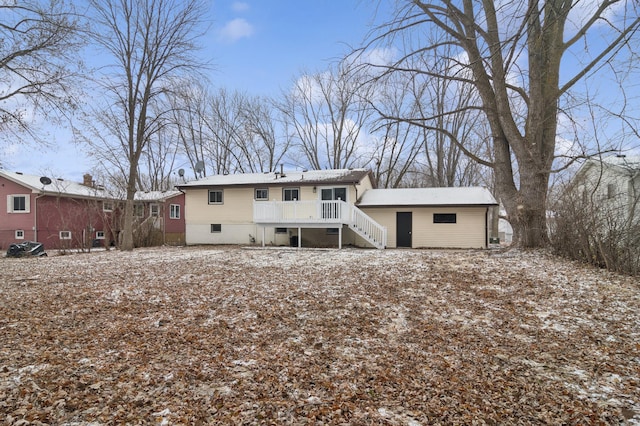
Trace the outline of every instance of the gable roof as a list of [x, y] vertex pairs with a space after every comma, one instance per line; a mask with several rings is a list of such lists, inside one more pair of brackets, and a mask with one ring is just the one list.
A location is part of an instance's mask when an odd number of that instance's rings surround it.
[[409, 188], [375, 189], [369, 190], [364, 193], [357, 205], [361, 207], [409, 206], [489, 206], [498, 204], [490, 192], [484, 187], [448, 187], [440, 188]]
[[226, 175], [215, 175], [192, 181], [175, 186], [178, 188], [192, 188], [218, 186], [244, 186], [267, 185], [308, 185], [343, 184], [355, 184], [359, 183], [371, 173], [365, 169], [335, 169], [329, 170], [289, 171], [282, 173], [284, 174], [271, 172], [263, 173], [232, 174]]
[[601, 173], [605, 168], [610, 171], [630, 178], [636, 176], [640, 173], [640, 156], [625, 156], [614, 155], [603, 158], [593, 157], [587, 159], [580, 167], [572, 178], [569, 188], [571, 188], [583, 181], [589, 172], [594, 168]]
[[83, 184], [59, 178], [52, 178], [51, 183], [47, 185], [43, 185], [40, 180], [42, 176], [24, 174], [19, 172], [11, 172], [0, 169], [0, 176], [29, 189], [35, 193], [49, 195], [88, 198], [110, 199], [114, 198], [109, 192], [99, 187], [92, 187], [83, 185]]

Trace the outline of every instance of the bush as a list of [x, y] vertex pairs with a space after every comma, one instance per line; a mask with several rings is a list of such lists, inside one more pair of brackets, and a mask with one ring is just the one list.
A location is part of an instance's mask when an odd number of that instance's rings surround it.
[[640, 221], [634, 220], [628, 205], [621, 205], [617, 203], [603, 202], [592, 195], [566, 193], [555, 208], [555, 215], [551, 229], [551, 243], [556, 254], [569, 258], [592, 264], [609, 270], [632, 275], [640, 275]]

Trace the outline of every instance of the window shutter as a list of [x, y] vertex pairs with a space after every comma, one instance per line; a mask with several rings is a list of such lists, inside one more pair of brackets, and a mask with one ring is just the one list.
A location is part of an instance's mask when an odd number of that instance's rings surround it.
[[13, 199], [12, 195], [7, 195], [7, 213], [11, 213], [12, 212], [13, 204]]
[[25, 212], [28, 213], [30, 212], [30, 195], [25, 195]]

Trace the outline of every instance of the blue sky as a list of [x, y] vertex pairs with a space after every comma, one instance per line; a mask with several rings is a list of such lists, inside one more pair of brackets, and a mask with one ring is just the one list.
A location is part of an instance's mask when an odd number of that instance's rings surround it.
[[[378, 0], [248, 0], [244, 1], [222, 0], [213, 0], [210, 12], [211, 21], [209, 31], [201, 40], [203, 60], [213, 64], [209, 76], [213, 86], [246, 92], [251, 95], [276, 96], [291, 86], [294, 79], [303, 71], [313, 72], [325, 70], [331, 61], [335, 60], [361, 43], [376, 18], [384, 17], [376, 14]], [[59, 129], [43, 137], [51, 143], [51, 148], [30, 145], [18, 144], [9, 147], [3, 159], [4, 167], [13, 171], [21, 171], [28, 174], [45, 174], [80, 181], [83, 174], [91, 170], [92, 163], [84, 154], [83, 147], [75, 145], [69, 132], [63, 129]]]
[[206, 51], [216, 68], [210, 77], [214, 85], [235, 89], [258, 95], [275, 95], [292, 84], [293, 78], [303, 71], [320, 71], [326, 68], [330, 61], [335, 60], [352, 48], [359, 46], [374, 22], [378, 2], [373, 0], [265, 0], [244, 1], [216, 0], [213, 4], [214, 23], [209, 36], [210, 43]]

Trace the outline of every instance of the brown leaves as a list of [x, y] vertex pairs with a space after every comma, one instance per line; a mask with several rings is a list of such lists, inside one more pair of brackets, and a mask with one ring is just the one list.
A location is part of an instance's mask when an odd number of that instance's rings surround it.
[[162, 248], [123, 253], [114, 251], [41, 259], [0, 259], [0, 412], [7, 414], [5, 424], [63, 423], [68, 422], [187, 424], [466, 424], [602, 424], [624, 422], [640, 413], [639, 286], [628, 278], [564, 263], [543, 253], [513, 253], [493, 257], [484, 252], [379, 251], [367, 250], [255, 250], [232, 248]]

